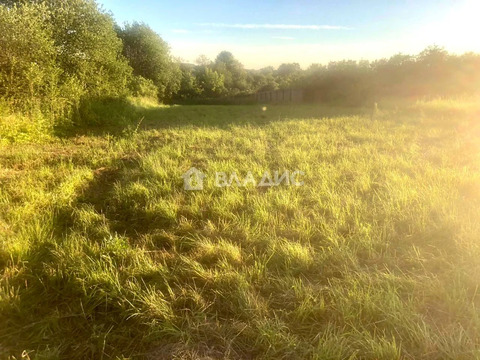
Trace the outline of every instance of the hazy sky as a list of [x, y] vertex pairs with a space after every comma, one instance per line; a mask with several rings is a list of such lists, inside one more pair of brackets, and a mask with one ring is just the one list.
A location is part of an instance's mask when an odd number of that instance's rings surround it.
[[199, 55], [203, 54], [212, 59], [222, 50], [229, 50], [248, 68], [259, 68], [270, 65], [275, 66], [285, 62], [299, 62], [304, 68], [313, 63], [326, 63], [331, 60], [350, 59], [373, 59], [390, 56], [396, 53], [417, 53], [429, 45], [437, 44], [453, 52], [480, 51], [480, 1], [470, 0], [453, 1], [413, 0], [394, 1], [390, 0], [337, 1], [229, 0], [215, 1], [203, 0], [163, 1], [99, 0], [106, 10], [111, 10], [118, 23], [138, 21], [147, 23], [169, 43], [173, 54], [187, 62], [194, 62]]

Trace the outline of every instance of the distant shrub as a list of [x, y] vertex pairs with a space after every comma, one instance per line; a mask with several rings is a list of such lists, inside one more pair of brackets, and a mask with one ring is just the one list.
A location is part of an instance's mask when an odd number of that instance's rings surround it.
[[142, 76], [133, 76], [129, 84], [129, 87], [132, 95], [138, 97], [143, 97], [152, 98], [156, 99], [158, 95], [158, 89], [155, 85], [152, 80], [143, 78]]

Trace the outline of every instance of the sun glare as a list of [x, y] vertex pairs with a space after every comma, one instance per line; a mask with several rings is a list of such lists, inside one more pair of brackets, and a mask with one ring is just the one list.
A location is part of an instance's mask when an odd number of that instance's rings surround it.
[[437, 43], [442, 44], [453, 50], [462, 52], [468, 49], [471, 51], [480, 50], [480, 42], [478, 35], [480, 32], [480, 22], [477, 15], [480, 14], [480, 3], [478, 2], [469, 0], [458, 6], [449, 14], [435, 25], [431, 30], [431, 35]]

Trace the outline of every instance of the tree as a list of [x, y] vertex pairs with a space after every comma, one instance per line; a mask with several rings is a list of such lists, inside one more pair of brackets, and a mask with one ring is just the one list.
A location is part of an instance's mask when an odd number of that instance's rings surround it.
[[122, 43], [115, 31], [113, 18], [101, 9], [94, 0], [39, 0], [47, 5], [51, 14], [50, 21], [52, 25], [54, 42], [57, 49], [57, 62], [62, 69], [65, 77], [73, 77], [79, 80], [87, 94], [91, 96], [114, 96], [126, 93], [127, 80], [131, 73], [131, 69], [122, 55]]
[[230, 52], [226, 51], [222, 51], [217, 56], [213, 65], [213, 70], [220, 74], [224, 76], [224, 84], [226, 91], [229, 95], [236, 95], [240, 93], [244, 92], [248, 89], [247, 80], [247, 74], [243, 66]]
[[88, 110], [95, 101], [99, 103], [107, 97], [117, 98], [127, 94], [127, 86], [132, 70], [121, 53], [123, 44], [116, 34], [111, 16], [103, 11], [94, 0], [3, 0], [0, 6], [0, 38], [2, 51], [0, 57], [0, 97], [10, 98], [9, 102], [17, 108], [21, 105], [24, 110], [31, 111], [39, 109], [53, 121], [68, 119], [84, 121], [92, 111]]
[[181, 73], [179, 66], [174, 62], [170, 54], [170, 50], [166, 42], [146, 24], [135, 22], [131, 24], [126, 24], [124, 28], [119, 30], [119, 35], [123, 41], [123, 54], [127, 59], [135, 74], [151, 80], [158, 88], [158, 98], [163, 101], [169, 99], [180, 89]]
[[217, 97], [225, 94], [226, 90], [224, 84], [224, 76], [216, 71], [208, 67], [202, 67], [197, 74], [197, 79], [203, 95], [206, 97]]
[[66, 83], [72, 81], [78, 83], [83, 93], [93, 96], [119, 95], [125, 93], [127, 80], [131, 73], [131, 69], [122, 55], [122, 43], [116, 34], [112, 17], [101, 9], [94, 0], [1, 0], [4, 5], [11, 7], [26, 5], [44, 5], [48, 11], [42, 20], [50, 25], [51, 34], [56, 54], [56, 62], [62, 71], [62, 81]]
[[274, 68], [270, 66], [259, 70], [254, 70], [248, 71], [251, 77], [250, 84], [251, 82], [250, 90], [251, 92], [264, 91], [272, 91], [278, 89], [278, 84], [275, 79], [275, 72]]
[[198, 66], [209, 66], [213, 63], [212, 62], [207, 56], [202, 54], [203, 55], [198, 56], [195, 62]]
[[374, 75], [378, 94], [379, 93], [392, 96], [399, 95], [406, 95], [415, 92], [415, 85], [417, 81], [415, 73], [416, 65], [414, 56], [399, 53], [394, 55], [388, 59], [379, 60], [373, 63]]
[[279, 87], [283, 89], [288, 88], [295, 86], [301, 75], [302, 70], [298, 63], [291, 63], [285, 64], [285, 63], [280, 65], [276, 72], [276, 79], [279, 85]]
[[57, 86], [60, 70], [56, 64], [56, 51], [52, 36], [52, 27], [48, 22], [49, 12], [45, 4], [13, 4], [11, 8], [0, 5], [0, 44], [1, 50], [0, 55], [0, 97], [6, 98], [17, 108], [30, 109], [42, 104], [45, 99], [52, 95], [51, 91]]
[[176, 95], [177, 98], [182, 99], [189, 99], [199, 97], [203, 91], [198, 83], [198, 81], [193, 72], [195, 66], [187, 64], [181, 64], [180, 69], [181, 67], [181, 79], [180, 88]]

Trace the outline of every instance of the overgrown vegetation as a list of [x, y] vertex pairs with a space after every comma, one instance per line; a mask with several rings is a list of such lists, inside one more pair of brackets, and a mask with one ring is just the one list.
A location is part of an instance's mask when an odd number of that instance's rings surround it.
[[126, 24], [123, 29], [119, 28], [116, 30], [123, 42], [123, 54], [128, 60], [138, 78], [136, 82], [141, 84], [150, 81], [156, 87], [156, 91], [143, 90], [144, 87], [151, 88], [146, 83], [141, 90], [138, 95], [156, 97], [163, 101], [171, 99], [173, 95], [178, 92], [180, 84], [180, 71], [179, 67], [171, 58], [168, 45], [163, 40], [163, 39], [145, 24], [134, 23], [132, 24]]
[[[262, 112], [261, 106], [190, 106], [152, 107], [143, 110], [144, 121], [123, 132], [86, 135], [44, 144], [5, 144], [0, 150], [0, 357], [42, 359], [135, 359], [259, 358], [270, 359], [472, 359], [480, 357], [479, 283], [480, 151], [477, 102], [440, 101], [390, 106], [381, 103], [376, 115], [362, 109], [315, 106], [273, 106]], [[305, 171], [304, 186], [221, 188], [213, 186], [214, 171], [236, 172], [242, 177], [250, 170], [258, 178], [264, 171], [295, 169]], [[181, 174], [193, 165], [207, 173], [205, 191], [184, 192]]]
[[[472, 53], [460, 55], [450, 54], [440, 47], [432, 46], [415, 56], [400, 54], [373, 62], [345, 60], [324, 65], [314, 64], [304, 71], [297, 63], [283, 64], [276, 69], [270, 67], [258, 70], [247, 70], [229, 51], [221, 51], [213, 62], [204, 56], [199, 57], [196, 65], [180, 63], [171, 56], [168, 44], [146, 24], [135, 22], [122, 26], [116, 25], [111, 16], [93, 0], [0, 0], [0, 128], [8, 127], [8, 133], [0, 133], [4, 141], [37, 139], [38, 130], [42, 129], [44, 138], [74, 125], [98, 125], [99, 120], [110, 122], [116, 120], [103, 117], [105, 107], [98, 114], [91, 111], [99, 108], [98, 104], [107, 104], [115, 112], [114, 99], [123, 104], [128, 96], [155, 99], [162, 103], [183, 102], [219, 103], [219, 98], [243, 96], [261, 91], [292, 88], [304, 88], [306, 102], [319, 102], [340, 105], [370, 105], [384, 97], [429, 97], [471, 95], [478, 91], [480, 80], [480, 55]], [[136, 121], [136, 114], [124, 114], [124, 118]], [[32, 125], [24, 126], [24, 118], [31, 118]]]
[[[0, 115], [0, 129], [7, 127], [11, 130], [0, 132], [1, 140], [38, 140], [37, 131], [24, 132], [23, 119], [29, 117], [33, 129], [46, 129], [45, 136], [54, 134], [56, 129], [64, 129], [72, 126], [97, 124], [121, 119], [104, 115], [109, 111], [118, 112], [125, 109], [124, 104], [128, 96], [146, 97], [164, 101], [177, 89], [170, 82], [176, 77], [175, 72], [167, 76], [167, 69], [176, 67], [170, 56], [167, 45], [146, 26], [137, 24], [120, 29], [115, 24], [112, 18], [92, 0], [42, 0], [38, 1], [0, 1]], [[149, 74], [139, 70], [139, 62], [132, 58], [131, 53], [144, 51], [150, 58], [142, 59], [143, 63], [155, 61], [155, 66]], [[135, 120], [135, 113], [124, 113], [123, 117]], [[132, 36], [139, 49], [133, 49], [129, 40]], [[122, 39], [118, 37], [117, 32], [122, 35]], [[160, 51], [164, 57], [159, 57]]]
[[198, 58], [198, 66], [182, 65], [183, 79], [178, 95], [178, 99], [205, 97], [210, 98], [215, 97], [245, 95], [261, 91], [268, 91], [280, 89], [298, 88], [306, 90], [306, 101], [311, 102], [334, 103], [338, 105], [365, 105], [386, 97], [408, 97], [412, 98], [467, 95], [477, 93], [480, 80], [480, 55], [472, 53], [460, 55], [450, 54], [441, 47], [431, 46], [415, 56], [402, 54], [395, 55], [390, 58], [373, 61], [359, 61], [348, 60], [332, 62], [326, 65], [314, 64], [303, 71], [298, 63], [282, 64], [276, 69], [269, 67], [258, 70], [247, 70], [228, 52], [221, 52], [213, 62], [203, 57]]
[[[212, 61], [201, 55], [195, 65], [180, 63], [171, 56], [167, 43], [146, 24], [134, 22], [120, 27], [94, 0], [0, 0], [0, 359], [376, 359], [480, 359], [479, 279], [480, 157], [479, 101], [473, 96], [480, 82], [480, 54], [453, 55], [433, 46], [415, 56], [401, 55], [373, 62], [340, 61], [324, 65], [314, 64], [304, 71], [296, 63], [249, 71], [227, 50]], [[272, 106], [177, 106], [158, 103], [221, 102], [225, 98], [285, 88], [303, 88], [310, 105]], [[213, 183], [215, 170], [260, 179], [265, 172], [303, 170], [305, 186], [245, 187], [216, 187]], [[181, 175], [193, 166], [208, 174], [204, 191], [185, 192]]]

